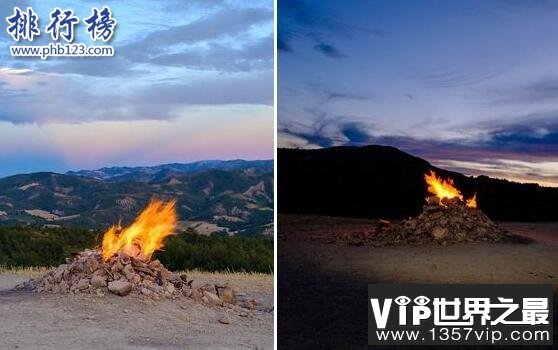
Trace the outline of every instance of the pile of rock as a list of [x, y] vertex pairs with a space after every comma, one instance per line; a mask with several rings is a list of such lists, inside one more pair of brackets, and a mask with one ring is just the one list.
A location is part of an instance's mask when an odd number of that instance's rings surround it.
[[458, 198], [450, 199], [445, 199], [440, 203], [437, 197], [430, 197], [423, 208], [423, 212], [418, 216], [414, 218], [410, 218], [402, 222], [402, 228], [406, 236], [413, 240], [434, 240], [444, 245], [450, 243], [467, 241], [471, 242], [478, 241], [488, 241], [495, 242], [506, 238], [509, 234], [490, 220], [481, 210], [467, 207], [465, 203]]
[[494, 242], [502, 240], [526, 244], [528, 240], [509, 233], [495, 224], [479, 209], [467, 207], [465, 203], [458, 198], [444, 199], [441, 203], [437, 197], [429, 197], [421, 214], [416, 217], [412, 217], [406, 220], [395, 222], [384, 220], [379, 220], [376, 226], [369, 231], [362, 232], [358, 235], [350, 235], [343, 240], [351, 244], [361, 245], [366, 244], [377, 246], [408, 244], [422, 244], [436, 242], [442, 245], [461, 242], [476, 242], [485, 241]]
[[67, 262], [51, 270], [37, 280], [30, 280], [18, 286], [19, 289], [31, 289], [40, 293], [46, 292], [63, 294], [70, 293], [86, 293], [101, 296], [111, 293], [121, 296], [132, 294], [153, 299], [186, 297], [201, 301], [210, 305], [237, 304], [235, 291], [227, 285], [214, 285], [198, 283], [193, 280], [189, 280], [185, 274], [178, 275], [167, 270], [159, 260], [146, 261], [120, 253], [114, 256], [106, 262], [102, 260], [100, 252], [96, 250], [86, 250], [67, 259]]

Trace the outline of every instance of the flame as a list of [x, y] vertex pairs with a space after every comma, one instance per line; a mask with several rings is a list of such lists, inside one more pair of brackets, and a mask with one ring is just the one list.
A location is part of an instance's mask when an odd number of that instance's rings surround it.
[[176, 200], [167, 202], [153, 199], [148, 205], [129, 227], [123, 228], [119, 225], [114, 225], [104, 234], [102, 242], [102, 257], [104, 261], [108, 260], [115, 254], [119, 252], [123, 252], [131, 256], [139, 257], [145, 260], [149, 260], [154, 252], [162, 248], [164, 239], [168, 236], [173, 234], [177, 220], [177, 216], [175, 208]]
[[439, 198], [440, 202], [443, 198], [451, 199], [456, 197], [463, 201], [463, 197], [458, 189], [454, 187], [454, 184], [452, 179], [445, 180], [436, 176], [436, 174], [431, 169], [430, 174], [425, 174], [425, 180], [428, 186], [428, 191], [432, 194]]
[[467, 200], [466, 201], [466, 206], [472, 208], [477, 208], [476, 193], [475, 193], [473, 197]]

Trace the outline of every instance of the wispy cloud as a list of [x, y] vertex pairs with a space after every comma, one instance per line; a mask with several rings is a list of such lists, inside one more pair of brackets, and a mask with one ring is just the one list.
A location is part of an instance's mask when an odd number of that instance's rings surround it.
[[340, 38], [345, 40], [362, 35], [383, 36], [383, 30], [363, 28], [338, 20], [336, 15], [327, 11], [322, 7], [316, 6], [307, 1], [301, 0], [283, 0], [278, 3], [278, 50], [285, 52], [294, 52], [293, 44], [297, 41], [307, 41], [313, 49], [327, 57], [336, 59], [346, 57], [346, 53], [342, 52], [339, 48], [333, 41]]
[[[183, 161], [203, 157], [217, 158], [270, 156], [272, 152], [273, 54], [273, 0], [205, 0], [179, 1], [137, 0], [133, 6], [118, 1], [108, 4], [119, 23], [110, 44], [115, 47], [115, 56], [103, 58], [71, 58], [27, 59], [10, 57], [8, 45], [17, 45], [4, 31], [0, 38], [0, 152], [1, 163], [10, 167], [1, 174], [41, 170], [60, 171], [69, 167], [94, 167], [122, 163], [156, 163], [160, 161]], [[18, 1], [0, 1], [0, 17], [4, 18], [13, 12], [13, 6], [32, 7], [38, 14], [43, 28], [54, 4], [38, 0]], [[89, 14], [93, 6], [100, 6], [94, 0], [81, 1], [61, 0], [55, 5], [65, 8], [72, 8], [80, 19]], [[76, 42], [99, 45], [90, 41], [82, 27], [76, 27]], [[44, 33], [32, 43], [47, 45], [52, 41]], [[39, 157], [50, 161], [38, 162]], [[23, 143], [17, 135], [28, 141]]]

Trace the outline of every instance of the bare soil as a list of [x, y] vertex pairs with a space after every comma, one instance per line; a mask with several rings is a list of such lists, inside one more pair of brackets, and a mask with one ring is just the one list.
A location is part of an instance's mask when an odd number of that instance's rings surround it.
[[[273, 349], [273, 312], [252, 310], [241, 316], [227, 308], [209, 307], [191, 300], [177, 300], [163, 299], [156, 301], [143, 301], [133, 296], [123, 297], [112, 295], [97, 298], [89, 295], [55, 295], [11, 290], [16, 284], [29, 278], [33, 273], [3, 271], [0, 275], [0, 349], [189, 349]], [[241, 273], [236, 279], [234, 274], [226, 274], [228, 280], [223, 280], [223, 275], [196, 273], [196, 278], [209, 281], [216, 279], [247, 288], [239, 290], [254, 298], [269, 309], [273, 309], [273, 277], [258, 278]]]
[[[530, 283], [553, 284], [556, 298], [558, 291], [558, 223], [539, 224], [499, 223], [511, 232], [533, 238], [536, 242], [529, 244], [495, 243], [462, 243], [445, 246], [436, 244], [388, 247], [354, 246], [341, 243], [334, 239], [346, 233], [364, 229], [374, 221], [369, 220], [308, 216], [280, 215], [278, 221], [278, 344], [280, 349], [330, 348], [357, 349], [367, 349], [367, 310], [365, 303], [367, 296], [367, 285], [371, 283]], [[555, 302], [554, 311], [556, 328], [558, 312]], [[414, 346], [408, 349], [422, 348]]]

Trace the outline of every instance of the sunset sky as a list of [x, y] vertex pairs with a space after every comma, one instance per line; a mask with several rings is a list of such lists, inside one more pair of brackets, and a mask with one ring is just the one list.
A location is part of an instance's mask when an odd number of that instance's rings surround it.
[[[38, 171], [64, 171], [120, 165], [132, 166], [214, 159], [267, 159], [273, 157], [273, 1], [176, 0], [164, 1], [107, 2], [118, 22], [115, 34], [110, 43], [117, 53], [111, 58], [50, 58], [46, 60], [10, 57], [9, 46], [15, 43], [6, 31], [6, 18], [13, 13], [13, 6], [32, 7], [39, 16], [41, 35], [31, 44], [46, 45], [54, 41], [45, 32], [50, 12], [56, 6], [73, 9], [80, 20], [90, 15], [92, 7], [104, 5], [95, 1], [4, 1], [0, 3], [2, 29], [0, 35], [0, 176]], [[81, 22], [75, 29], [75, 43], [93, 44]], [[22, 40], [20, 44], [30, 44]]]
[[394, 146], [423, 158], [438, 166], [472, 175], [484, 174], [513, 180], [558, 186], [558, 13], [558, 2], [542, 0], [442, 1], [345, 1], [341, 7], [335, 0], [316, 1], [280, 0], [278, 13], [279, 71], [278, 109], [279, 145], [285, 147], [327, 147], [337, 145], [381, 144]]

